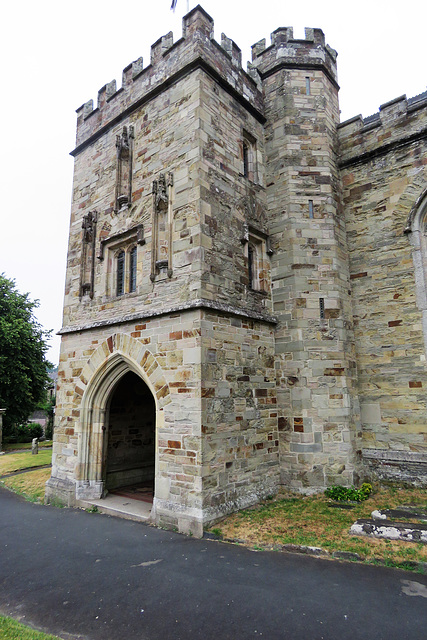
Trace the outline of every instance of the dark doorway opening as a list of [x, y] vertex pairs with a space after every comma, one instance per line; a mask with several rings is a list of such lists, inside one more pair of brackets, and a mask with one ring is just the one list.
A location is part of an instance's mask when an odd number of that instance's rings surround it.
[[114, 390], [110, 401], [106, 458], [106, 475], [105, 484], [107, 492], [131, 498], [152, 502], [154, 490], [155, 462], [155, 403], [151, 391], [141, 378], [132, 372], [128, 372], [121, 379]]

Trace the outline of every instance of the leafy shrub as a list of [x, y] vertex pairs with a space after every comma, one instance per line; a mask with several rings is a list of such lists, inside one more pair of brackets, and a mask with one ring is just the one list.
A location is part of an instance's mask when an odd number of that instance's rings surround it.
[[43, 430], [42, 426], [38, 423], [27, 423], [29, 424], [20, 425], [15, 428], [16, 434], [17, 442], [22, 443], [27, 443], [31, 442], [33, 438], [41, 438], [43, 435]]
[[359, 488], [359, 492], [361, 492], [362, 496], [362, 500], [367, 500], [370, 495], [371, 494], [373, 489], [371, 484], [369, 483], [362, 483], [361, 487]]
[[53, 436], [53, 424], [49, 422], [48, 423], [45, 428], [45, 436], [47, 440], [51, 440]]
[[356, 488], [352, 486], [348, 488], [340, 485], [335, 485], [325, 490], [325, 495], [330, 498], [337, 501], [352, 501], [359, 502], [367, 499], [372, 492], [372, 488], [371, 484], [367, 483], [363, 483], [360, 488]]

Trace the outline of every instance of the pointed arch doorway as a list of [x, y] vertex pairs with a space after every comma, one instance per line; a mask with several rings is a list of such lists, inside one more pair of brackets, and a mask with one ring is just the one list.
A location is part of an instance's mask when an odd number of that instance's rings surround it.
[[128, 370], [119, 380], [111, 391], [107, 406], [107, 418], [105, 426], [103, 466], [104, 496], [108, 493], [149, 502], [153, 501], [155, 470], [155, 424], [156, 408], [154, 398], [147, 384], [136, 374], [132, 371]]

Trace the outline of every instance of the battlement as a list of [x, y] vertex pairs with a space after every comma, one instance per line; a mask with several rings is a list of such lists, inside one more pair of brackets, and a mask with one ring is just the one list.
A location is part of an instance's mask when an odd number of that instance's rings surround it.
[[366, 131], [391, 121], [405, 117], [410, 113], [422, 108], [427, 108], [427, 91], [414, 97], [407, 99], [406, 94], [400, 96], [381, 105], [378, 112], [365, 118], [360, 114], [343, 122], [339, 126], [343, 137], [351, 134], [362, 129]]
[[423, 129], [427, 112], [427, 91], [412, 98], [408, 99], [405, 94], [381, 105], [378, 112], [365, 118], [360, 114], [343, 122], [338, 126], [338, 130], [342, 156], [342, 160], [344, 164], [351, 162], [353, 158], [367, 154], [378, 153], [380, 148], [384, 147], [385, 141], [388, 147], [393, 144], [417, 136]]
[[261, 76], [268, 75], [278, 67], [291, 67], [322, 68], [334, 83], [337, 84], [337, 71], [336, 66], [337, 52], [326, 44], [323, 30], [316, 28], [305, 28], [305, 39], [293, 39], [293, 27], [280, 27], [271, 34], [271, 43], [267, 48], [265, 38], [252, 45], [252, 66], [257, 68]]
[[182, 37], [174, 43], [172, 31], [161, 37], [151, 47], [150, 64], [144, 67], [142, 56], [123, 69], [121, 87], [117, 88], [116, 80], [107, 83], [98, 91], [97, 106], [90, 100], [77, 109], [77, 131], [76, 148], [71, 155], [76, 155], [83, 146], [125, 118], [134, 110], [171, 85], [198, 68], [203, 68], [220, 81], [222, 86], [240, 100], [259, 120], [263, 120], [263, 102], [260, 90], [258, 73], [251, 68], [247, 72], [242, 69], [241, 51], [234, 41], [222, 34], [220, 44], [214, 38], [214, 20], [198, 5], [183, 18]]

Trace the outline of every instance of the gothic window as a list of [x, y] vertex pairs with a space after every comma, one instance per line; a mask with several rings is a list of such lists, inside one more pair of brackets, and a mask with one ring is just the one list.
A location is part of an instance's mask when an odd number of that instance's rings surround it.
[[109, 296], [121, 296], [125, 294], [136, 292], [138, 283], [138, 246], [145, 246], [144, 228], [142, 223], [135, 227], [109, 237], [103, 237], [100, 241], [97, 255], [98, 261], [103, 262], [106, 257], [105, 272], [105, 293]]
[[242, 153], [243, 165], [243, 175], [247, 178], [252, 182], [257, 182], [257, 166], [256, 157], [257, 153], [256, 146], [256, 139], [252, 135], [245, 131], [243, 133]]
[[118, 253], [116, 259], [116, 295], [121, 296], [127, 293], [132, 293], [136, 291], [137, 277], [137, 247], [135, 245], [127, 251], [121, 249]]
[[412, 252], [415, 276], [416, 296], [417, 306], [422, 314], [422, 322], [424, 334], [425, 348], [427, 354], [427, 189], [420, 197], [410, 213], [405, 231], [409, 236], [412, 247]]
[[256, 249], [253, 243], [248, 243], [248, 272], [249, 288], [256, 289], [257, 277], [256, 251]]
[[259, 291], [265, 290], [265, 273], [264, 273], [262, 256], [263, 252], [263, 245], [262, 240], [251, 235], [250, 234], [248, 246], [248, 280], [250, 290]]
[[136, 292], [136, 286], [137, 264], [137, 247], [135, 246], [130, 249], [129, 255], [129, 292]]
[[244, 168], [243, 173], [245, 177], [247, 177], [249, 173], [249, 148], [245, 140], [243, 143], [243, 164]]
[[123, 295], [125, 290], [125, 253], [122, 249], [117, 255], [116, 262], [116, 295], [119, 296]]
[[268, 288], [267, 280], [268, 266], [266, 256], [268, 252], [268, 238], [261, 234], [260, 235], [248, 228], [247, 233], [242, 239], [243, 243], [247, 245], [246, 255], [247, 263], [247, 274], [248, 288], [253, 291], [258, 291], [265, 292]]

